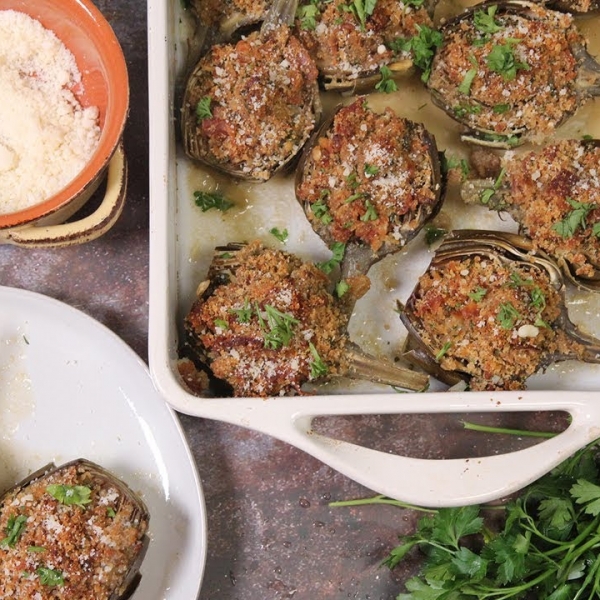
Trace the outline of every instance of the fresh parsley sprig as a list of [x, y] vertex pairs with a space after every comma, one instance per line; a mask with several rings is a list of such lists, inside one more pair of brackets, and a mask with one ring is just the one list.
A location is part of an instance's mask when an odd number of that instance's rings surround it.
[[393, 549], [383, 564], [392, 569], [418, 549], [424, 554], [425, 560], [420, 573], [406, 582], [407, 593], [398, 595], [397, 600], [454, 599], [468, 598], [474, 600], [500, 599], [504, 600], [532, 598], [550, 600], [568, 600], [596, 598], [600, 595], [600, 557], [597, 552], [600, 542], [600, 473], [598, 468], [597, 447], [596, 442], [580, 451], [524, 490], [520, 497], [504, 506], [505, 520], [499, 531], [490, 530], [486, 525], [484, 510], [479, 506], [448, 508], [432, 511], [419, 520], [415, 534], [402, 537], [400, 545]]

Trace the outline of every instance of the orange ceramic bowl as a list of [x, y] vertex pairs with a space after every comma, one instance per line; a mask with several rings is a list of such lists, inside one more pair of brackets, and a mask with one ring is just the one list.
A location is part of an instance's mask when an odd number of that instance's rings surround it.
[[25, 13], [38, 21], [46, 28], [52, 31], [73, 54], [82, 77], [82, 90], [72, 90], [83, 107], [97, 106], [99, 110], [100, 139], [98, 147], [82, 171], [58, 193], [27, 209], [0, 215], [0, 229], [51, 220], [50, 216], [58, 214], [66, 218], [76, 211], [89, 197], [99, 184], [109, 162], [120, 143], [129, 108], [129, 80], [124, 56], [120, 45], [111, 27], [102, 14], [90, 0], [0, 0], [0, 10], [13, 10]]

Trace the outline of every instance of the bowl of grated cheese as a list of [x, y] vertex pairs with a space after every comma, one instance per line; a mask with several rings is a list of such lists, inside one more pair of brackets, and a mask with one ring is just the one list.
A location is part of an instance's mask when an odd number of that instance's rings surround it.
[[[84, 242], [102, 235], [116, 222], [122, 210], [126, 195], [127, 165], [122, 143], [122, 137], [129, 109], [129, 80], [124, 56], [118, 40], [108, 21], [90, 0], [0, 0], [0, 168], [0, 242], [29, 246], [57, 246]], [[68, 220], [87, 202], [103, 182], [105, 187], [97, 207], [83, 218]]]

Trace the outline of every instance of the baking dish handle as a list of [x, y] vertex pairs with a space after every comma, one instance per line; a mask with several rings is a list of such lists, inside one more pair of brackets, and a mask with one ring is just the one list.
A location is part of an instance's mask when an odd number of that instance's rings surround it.
[[[189, 414], [225, 421], [268, 434], [303, 450], [339, 472], [377, 493], [411, 504], [428, 507], [457, 506], [483, 503], [502, 498], [524, 487], [550, 470], [576, 451], [600, 437], [600, 404], [597, 393], [580, 391], [559, 395], [541, 391], [505, 392], [445, 392], [420, 394], [418, 400], [404, 403], [399, 395], [344, 395], [328, 397], [325, 403], [318, 395], [299, 398], [271, 398], [262, 400], [254, 398], [202, 399], [190, 395], [187, 402], [174, 408]], [[314, 418], [341, 415], [358, 415], [521, 412], [526, 411], [562, 411], [571, 414], [570, 426], [560, 434], [522, 450], [492, 456], [443, 459], [412, 458], [384, 452], [325, 436], [314, 431], [312, 424]]]
[[[574, 393], [568, 400], [549, 407], [547, 394], [529, 393], [503, 397], [501, 403], [490, 402], [489, 395], [480, 395], [478, 399], [469, 398], [468, 405], [455, 404], [450, 410], [441, 406], [438, 398], [434, 395], [409, 412], [417, 413], [438, 412], [487, 411], [559, 410], [569, 412], [572, 418], [569, 428], [556, 436], [524, 449], [499, 455], [456, 459], [424, 459], [401, 456], [326, 437], [313, 431], [310, 423], [316, 415], [298, 414], [293, 420], [295, 431], [288, 441], [355, 481], [380, 494], [415, 505], [432, 507], [457, 506], [484, 503], [503, 498], [524, 487], [552, 469], [576, 451], [600, 437], [600, 410], [597, 395], [588, 392]], [[366, 412], [381, 413], [381, 402], [378, 398], [378, 408]], [[447, 394], [444, 401], [449, 403]]]

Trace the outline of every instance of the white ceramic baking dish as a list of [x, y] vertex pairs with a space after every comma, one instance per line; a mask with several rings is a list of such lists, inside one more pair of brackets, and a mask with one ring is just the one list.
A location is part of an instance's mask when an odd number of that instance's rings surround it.
[[[312, 231], [294, 198], [291, 180], [280, 175], [266, 184], [230, 184], [190, 164], [178, 144], [177, 111], [182, 80], [197, 54], [197, 44], [193, 43], [194, 22], [178, 2], [148, 0], [150, 131], [150, 261], [149, 364], [154, 383], [172, 408], [189, 415], [220, 420], [264, 432], [304, 450], [340, 472], [379, 493], [413, 503], [431, 506], [448, 506], [482, 502], [504, 496], [534, 480], [584, 444], [600, 436], [600, 367], [570, 363], [553, 366], [544, 374], [531, 378], [527, 392], [448, 392], [434, 384], [428, 393], [397, 394], [388, 388], [362, 385], [332, 386], [315, 396], [265, 398], [200, 398], [189, 393], [181, 383], [176, 366], [182, 319], [192, 303], [195, 289], [206, 273], [214, 247], [232, 241], [247, 241], [258, 238], [272, 245], [278, 243], [267, 233], [272, 227], [287, 228], [290, 235], [284, 249], [319, 262], [329, 256], [328, 249]], [[516, 452], [470, 459], [429, 460], [395, 455], [320, 435], [311, 428], [315, 416], [343, 415], [535, 411], [568, 411], [573, 421], [566, 431], [547, 441]], [[406, 333], [393, 309], [397, 299], [405, 300], [432, 255], [420, 236], [404, 251], [372, 268], [373, 289], [358, 304], [349, 329], [354, 340], [372, 353], [390, 358], [397, 354]], [[440, 149], [451, 149], [457, 138], [456, 125], [430, 104], [416, 78], [395, 99], [374, 94], [369, 101], [375, 106], [392, 102], [400, 114], [424, 122], [436, 136]], [[467, 209], [450, 196], [440, 216], [445, 226], [515, 230], [513, 222], [481, 209]], [[238, 209], [226, 215], [214, 211], [203, 213], [193, 203], [194, 188], [218, 185], [234, 198]], [[573, 321], [587, 324], [589, 333], [600, 334], [600, 298], [573, 291], [569, 298]], [[591, 102], [573, 118], [563, 136], [600, 135], [600, 109]], [[590, 50], [598, 52], [598, 36], [587, 21], [586, 32], [592, 39]]]

